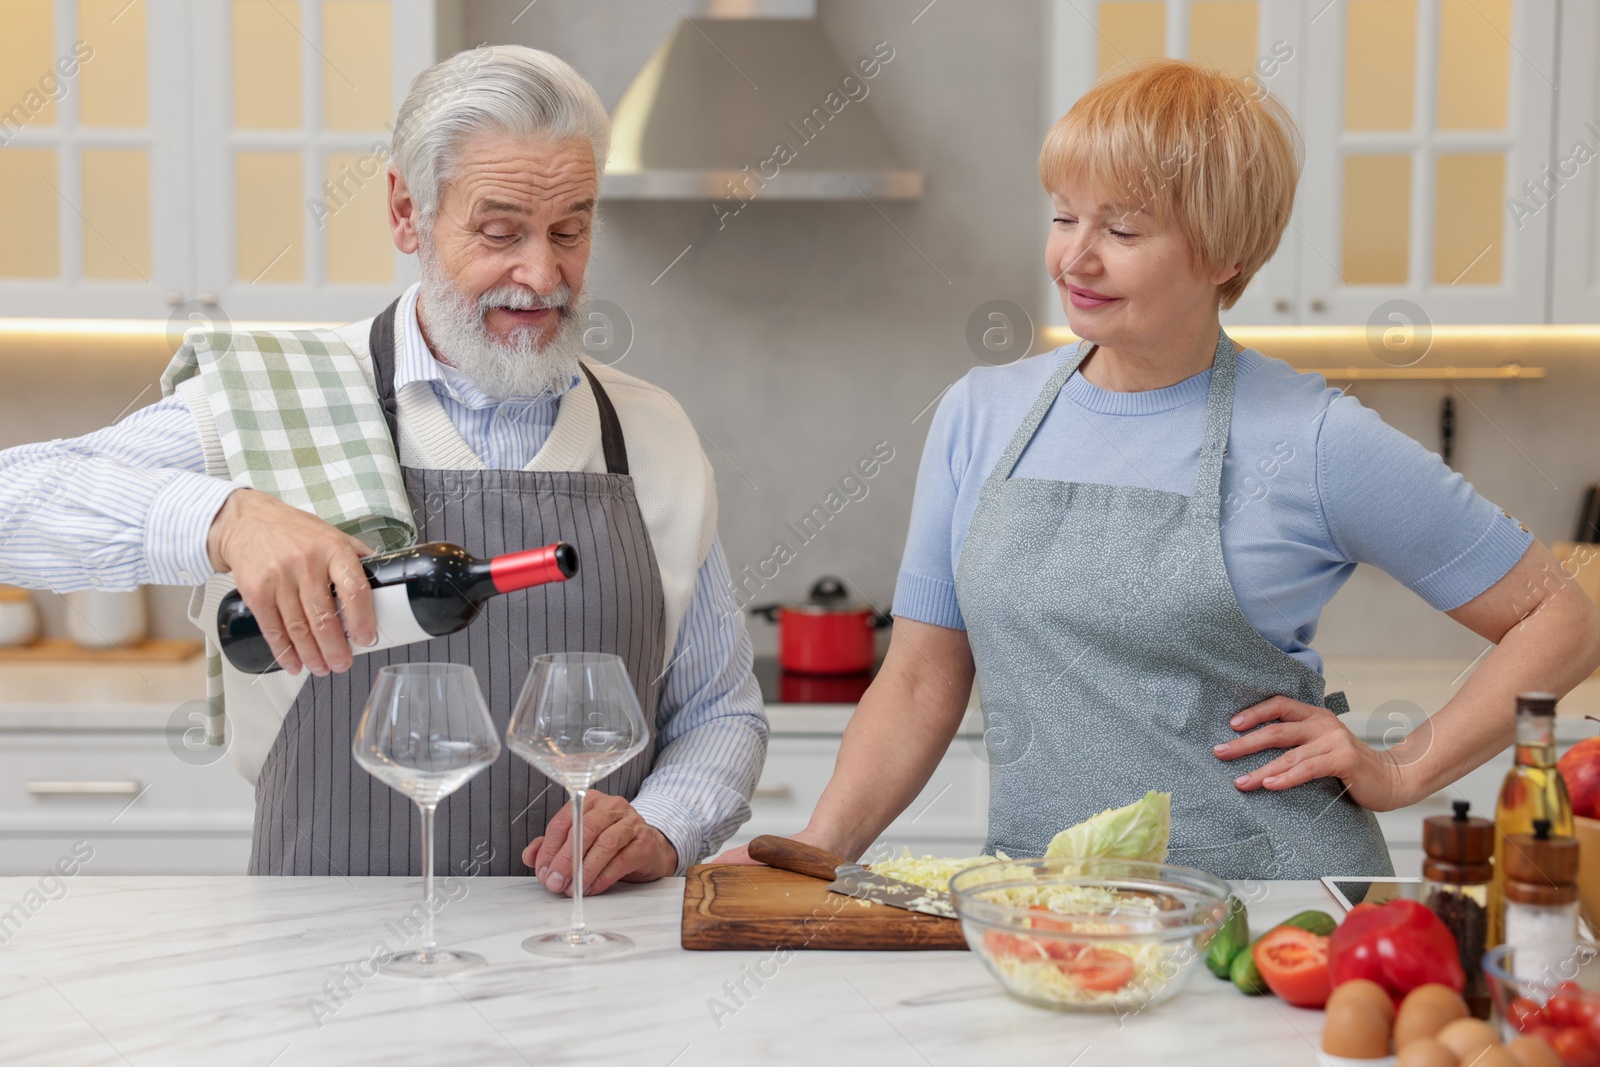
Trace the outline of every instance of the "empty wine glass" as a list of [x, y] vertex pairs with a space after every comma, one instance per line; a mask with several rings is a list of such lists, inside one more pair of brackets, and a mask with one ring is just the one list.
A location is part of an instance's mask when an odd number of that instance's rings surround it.
[[584, 795], [592, 784], [639, 753], [648, 742], [648, 729], [625, 665], [617, 655], [601, 653], [557, 653], [537, 656], [520, 694], [509, 725], [506, 742], [512, 751], [568, 790], [572, 797], [573, 910], [568, 930], [533, 936], [523, 942], [523, 948], [531, 953], [565, 959], [584, 959], [614, 955], [631, 949], [634, 942], [622, 935], [588, 930], [583, 919], [583, 848], [582, 819]]
[[424, 903], [423, 941], [417, 950], [396, 955], [380, 966], [381, 973], [409, 977], [440, 977], [483, 968], [485, 959], [473, 953], [438, 949], [434, 937], [434, 815], [439, 802], [496, 760], [502, 748], [473, 669], [468, 666], [444, 663], [413, 663], [380, 668], [352, 741], [353, 756], [362, 767], [394, 789], [413, 798], [422, 816]]

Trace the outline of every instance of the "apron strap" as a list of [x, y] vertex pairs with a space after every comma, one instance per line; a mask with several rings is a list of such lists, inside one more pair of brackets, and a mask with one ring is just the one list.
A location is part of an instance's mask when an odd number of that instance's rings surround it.
[[[1196, 480], [1195, 500], [1220, 514], [1220, 492], [1222, 464], [1231, 423], [1235, 378], [1235, 346], [1224, 330], [1220, 330], [1213, 365], [1213, 375], [1208, 390], [1206, 425]], [[1097, 346], [1092, 343], [1080, 342], [1077, 352], [1051, 375], [990, 475], [990, 481], [1004, 481], [1010, 477], [1020, 457], [1070, 377]]]
[[624, 475], [629, 475], [629, 464], [625, 441], [617, 414], [609, 396], [594, 373], [588, 365], [580, 363], [581, 369], [591, 385], [600, 418], [602, 447], [608, 473]]
[[1224, 330], [1219, 330], [1219, 337], [1213, 363], [1212, 376], [1208, 391], [1205, 435], [1196, 476], [1195, 499], [1220, 517], [1221, 473], [1231, 424], [1236, 376], [1236, 347]]
[[1066, 382], [1096, 346], [1090, 342], [1080, 342], [1076, 354], [1063, 363], [1051, 376], [1039, 394], [1030, 410], [1008, 444], [990, 476], [989, 482], [1003, 481], [1009, 478], [1021, 455], [1054, 403]]
[[398, 456], [399, 452], [398, 411], [393, 381], [394, 373], [394, 333], [393, 324], [401, 298], [397, 298], [388, 308], [374, 319], [369, 334], [369, 352], [374, 365], [375, 384], [379, 402]]
[[[397, 398], [394, 386], [395, 359], [394, 321], [401, 298], [397, 298], [386, 310], [374, 319], [369, 335], [369, 347], [374, 366], [375, 381], [378, 399], [398, 454], [399, 447]], [[629, 475], [629, 464], [625, 441], [615, 407], [597, 377], [587, 365], [579, 364], [593, 391], [600, 422], [603, 453], [608, 473]]]

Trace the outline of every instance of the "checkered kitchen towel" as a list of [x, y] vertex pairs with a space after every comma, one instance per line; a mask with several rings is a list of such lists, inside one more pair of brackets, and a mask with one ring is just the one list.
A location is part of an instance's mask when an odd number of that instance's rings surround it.
[[[386, 551], [412, 544], [417, 536], [392, 440], [373, 385], [349, 346], [332, 330], [190, 331], [161, 378], [163, 396], [171, 395], [180, 383], [197, 374], [201, 375], [231, 480], [274, 496]], [[212, 633], [207, 630], [207, 741], [220, 745], [224, 736], [221, 656]]]

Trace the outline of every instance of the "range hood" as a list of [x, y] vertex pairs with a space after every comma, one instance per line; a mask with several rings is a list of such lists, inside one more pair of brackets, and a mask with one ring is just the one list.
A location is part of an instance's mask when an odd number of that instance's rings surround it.
[[608, 199], [721, 199], [736, 207], [743, 200], [918, 199], [923, 195], [923, 175], [904, 168], [866, 103], [880, 79], [895, 76], [892, 62], [876, 65], [876, 77], [866, 78], [857, 65], [863, 58], [876, 64], [870, 42], [859, 56], [843, 57], [834, 49], [815, 17], [815, 0], [706, 0], [693, 4], [675, 4], [685, 15], [631, 83], [614, 111], [611, 151], [601, 195]]

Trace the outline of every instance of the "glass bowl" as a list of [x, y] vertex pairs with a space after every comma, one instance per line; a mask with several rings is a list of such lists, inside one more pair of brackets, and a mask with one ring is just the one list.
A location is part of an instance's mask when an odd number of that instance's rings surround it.
[[994, 861], [960, 871], [949, 881], [953, 902], [969, 946], [1009, 994], [1025, 1002], [1057, 1010], [1100, 1010], [1127, 1014], [1168, 999], [1182, 988], [1227, 916], [1228, 884], [1206, 872], [1179, 866], [1130, 860], [1037, 858]]
[[1484, 954], [1483, 969], [1506, 1042], [1524, 1034], [1536, 1037], [1556, 1051], [1565, 1064], [1589, 1066], [1600, 1062], [1600, 944], [1582, 940], [1518, 946], [1502, 945]]

